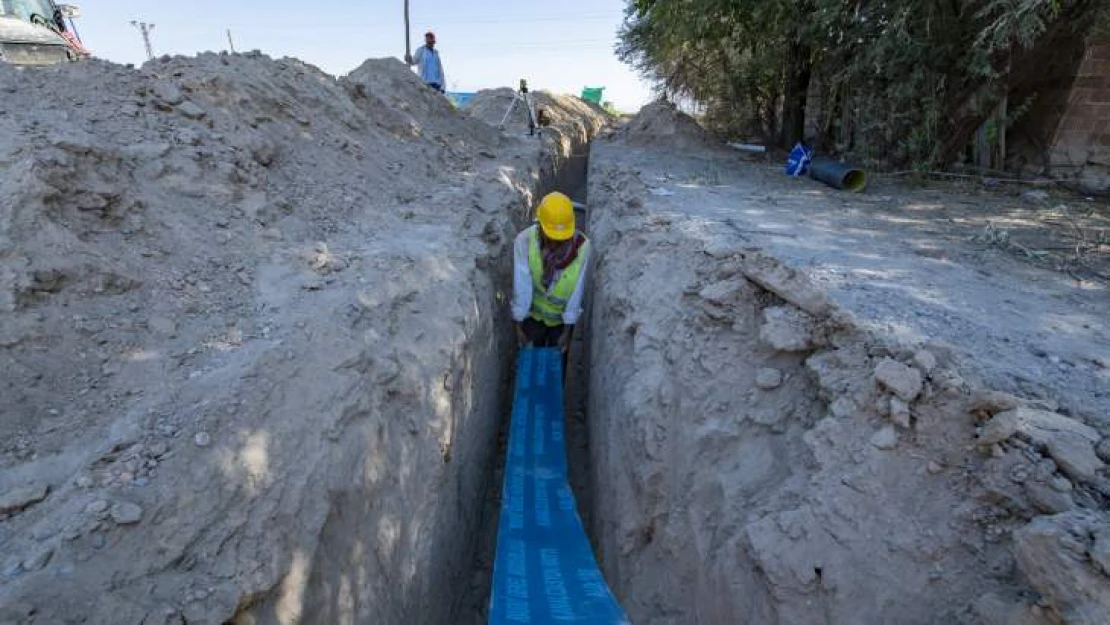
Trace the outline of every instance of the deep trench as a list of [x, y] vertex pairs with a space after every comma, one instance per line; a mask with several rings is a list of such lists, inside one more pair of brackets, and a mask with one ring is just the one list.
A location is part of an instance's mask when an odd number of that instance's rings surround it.
[[[496, 444], [487, 481], [481, 522], [472, 567], [471, 583], [460, 604], [460, 617], [457, 622], [483, 624], [487, 623], [501, 502], [501, 494], [510, 421], [514, 375], [513, 362], [506, 364], [507, 383], [503, 385], [506, 395], [502, 400]], [[566, 392], [566, 439], [568, 459], [568, 475], [584, 525], [588, 531], [591, 527], [590, 457], [586, 416], [588, 372], [586, 365], [588, 329], [584, 324], [589, 315], [584, 311], [569, 353]], [[576, 208], [576, 218], [579, 228], [585, 230], [588, 199], [589, 144], [576, 146], [573, 152], [548, 180], [542, 180], [535, 197], [551, 191], [561, 191], [586, 209]]]

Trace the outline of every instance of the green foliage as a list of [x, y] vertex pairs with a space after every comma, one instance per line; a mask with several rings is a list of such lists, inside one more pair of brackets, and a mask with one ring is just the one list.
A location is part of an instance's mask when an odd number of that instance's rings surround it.
[[[766, 139], [780, 136], [791, 77], [801, 68], [809, 68], [808, 131], [829, 150], [849, 153], [867, 165], [930, 166], [950, 156], [952, 133], [984, 121], [1015, 78], [1014, 59], [1060, 37], [1080, 37], [1108, 12], [1101, 0], [888, 0], [879, 3], [860, 0], [629, 0], [617, 50], [618, 56], [658, 84], [669, 96], [690, 98], [706, 106], [706, 122], [716, 131], [732, 135], [760, 135]], [[1063, 32], [1055, 27], [1062, 24], [1075, 27]]]

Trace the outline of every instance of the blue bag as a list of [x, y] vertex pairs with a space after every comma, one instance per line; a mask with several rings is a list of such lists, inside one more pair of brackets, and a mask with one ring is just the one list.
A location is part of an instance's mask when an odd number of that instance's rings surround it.
[[808, 148], [801, 143], [797, 143], [791, 151], [788, 158], [785, 173], [790, 176], [801, 176], [807, 173], [812, 159], [812, 149]]

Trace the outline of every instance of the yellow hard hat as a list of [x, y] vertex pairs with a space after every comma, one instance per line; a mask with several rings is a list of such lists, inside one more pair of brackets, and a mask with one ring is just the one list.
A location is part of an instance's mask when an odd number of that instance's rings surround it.
[[569, 240], [574, 235], [576, 227], [573, 204], [569, 197], [559, 192], [553, 192], [546, 195], [542, 200], [537, 210], [539, 222], [545, 235], [550, 239], [557, 241]]

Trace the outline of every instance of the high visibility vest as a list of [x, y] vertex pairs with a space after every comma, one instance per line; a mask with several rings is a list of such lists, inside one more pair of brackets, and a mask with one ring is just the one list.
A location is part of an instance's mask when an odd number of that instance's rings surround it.
[[574, 261], [566, 267], [546, 290], [543, 285], [543, 261], [538, 230], [538, 226], [532, 226], [528, 234], [529, 248], [529, 264], [533, 285], [533, 295], [530, 316], [550, 327], [563, 325], [563, 313], [579, 282], [584, 261], [589, 251], [589, 241], [587, 240], [582, 244]]

